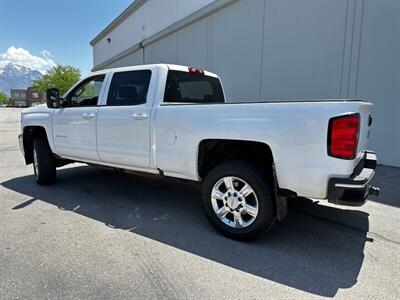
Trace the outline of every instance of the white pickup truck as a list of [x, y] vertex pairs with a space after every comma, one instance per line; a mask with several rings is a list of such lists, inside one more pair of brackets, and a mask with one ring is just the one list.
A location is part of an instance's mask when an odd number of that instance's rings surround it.
[[380, 190], [369, 184], [376, 166], [376, 157], [373, 152], [365, 150], [372, 121], [371, 112], [372, 103], [356, 100], [317, 100], [226, 103], [220, 79], [213, 73], [197, 68], [173, 65], [159, 64], [110, 69], [92, 73], [76, 84], [61, 98], [55, 88], [47, 91], [47, 104], [23, 110], [21, 120], [20, 146], [27, 164], [32, 163], [37, 184], [52, 184], [56, 177], [56, 168], [71, 162], [83, 162], [91, 165], [104, 166], [127, 172], [142, 172], [202, 182], [202, 201], [209, 220], [222, 233], [235, 239], [249, 239], [270, 228], [278, 220], [282, 220], [286, 214], [286, 198], [298, 196], [319, 199], [327, 199], [331, 203], [349, 205], [362, 205], [369, 195], [377, 195]]

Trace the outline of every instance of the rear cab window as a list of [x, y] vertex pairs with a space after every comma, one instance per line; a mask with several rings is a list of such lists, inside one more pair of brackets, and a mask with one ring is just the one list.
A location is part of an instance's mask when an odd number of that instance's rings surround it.
[[150, 81], [151, 77], [151, 70], [139, 70], [137, 71], [130, 71], [118, 72], [114, 73], [112, 79], [109, 90], [107, 98], [107, 106], [127, 106], [145, 104], [147, 100], [147, 95]]
[[183, 71], [169, 70], [168, 72], [164, 98], [164, 103], [225, 103], [222, 87], [219, 79], [211, 76], [204, 75], [204, 72], [187, 72]]

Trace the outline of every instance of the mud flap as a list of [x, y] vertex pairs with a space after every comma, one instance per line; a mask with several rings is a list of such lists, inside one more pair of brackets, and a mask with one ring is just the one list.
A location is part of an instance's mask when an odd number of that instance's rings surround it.
[[272, 163], [272, 168], [274, 187], [274, 191], [276, 211], [276, 216], [279, 221], [281, 221], [286, 217], [287, 213], [287, 197], [283, 196], [279, 193], [279, 189], [278, 182], [276, 174], [275, 167], [274, 163]]

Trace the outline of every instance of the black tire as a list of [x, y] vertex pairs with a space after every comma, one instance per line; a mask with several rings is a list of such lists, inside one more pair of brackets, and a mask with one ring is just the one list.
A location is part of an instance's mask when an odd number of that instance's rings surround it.
[[[270, 229], [274, 225], [276, 220], [275, 203], [273, 193], [273, 185], [264, 173], [253, 165], [244, 161], [230, 161], [221, 164], [212, 169], [205, 177], [202, 186], [202, 202], [207, 216], [211, 223], [219, 232], [228, 237], [239, 240], [251, 240]], [[253, 222], [246, 227], [240, 228], [234, 228], [226, 224], [218, 217], [214, 211], [211, 199], [211, 195], [214, 185], [220, 180], [227, 176], [233, 176], [245, 181], [254, 191], [258, 200], [258, 213]]]
[[52, 152], [48, 143], [47, 139], [42, 138], [38, 138], [33, 141], [33, 148], [34, 154], [33, 152], [34, 159], [33, 166], [35, 177], [37, 184], [42, 185], [49, 185], [54, 183], [56, 178], [56, 160]]

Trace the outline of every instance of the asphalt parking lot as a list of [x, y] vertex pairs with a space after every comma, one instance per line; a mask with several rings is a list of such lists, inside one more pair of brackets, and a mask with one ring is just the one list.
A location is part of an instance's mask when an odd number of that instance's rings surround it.
[[292, 203], [287, 219], [275, 226], [270, 233], [251, 243], [233, 241], [218, 234], [208, 223], [203, 213], [199, 199], [198, 186], [171, 179], [158, 179], [128, 175], [97, 169], [81, 164], [73, 164], [62, 168], [57, 172], [58, 179], [56, 185], [45, 187], [34, 184], [31, 165], [25, 166], [17, 144], [20, 109], [0, 108], [0, 299], [18, 298], [41, 299], [67, 298], [200, 299], [229, 299], [234, 298], [257, 299], [305, 299], [335, 296], [339, 299], [399, 299], [400, 293], [400, 168], [379, 167], [374, 181], [381, 189], [381, 196], [359, 208], [340, 207], [302, 200]]

